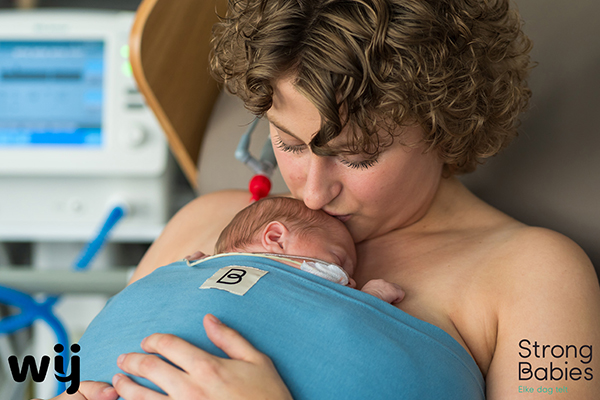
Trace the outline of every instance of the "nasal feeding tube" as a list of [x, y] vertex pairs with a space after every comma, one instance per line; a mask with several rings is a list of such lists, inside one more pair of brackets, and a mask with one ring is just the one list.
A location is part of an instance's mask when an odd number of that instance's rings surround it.
[[251, 203], [265, 197], [269, 194], [271, 187], [271, 183], [270, 178], [277, 164], [274, 154], [271, 141], [269, 140], [264, 144], [259, 160], [255, 159], [249, 152], [250, 138], [257, 125], [260, 120], [259, 118], [255, 118], [241, 138], [235, 152], [235, 157], [249, 167], [256, 175], [249, 181], [249, 190], [252, 196]]

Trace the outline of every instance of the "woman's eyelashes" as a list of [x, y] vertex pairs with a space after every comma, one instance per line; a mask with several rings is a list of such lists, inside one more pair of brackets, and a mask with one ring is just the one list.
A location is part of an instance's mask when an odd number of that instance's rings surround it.
[[281, 150], [285, 152], [289, 152], [295, 154], [297, 154], [301, 152], [306, 146], [305, 144], [299, 145], [288, 145], [283, 142], [279, 136], [280, 135], [278, 135], [274, 137], [275, 141], [275, 146]]
[[[378, 158], [373, 158], [357, 161], [351, 161], [338, 156], [338, 161], [343, 165], [350, 168], [364, 170], [370, 168], [378, 162]], [[278, 134], [273, 136], [275, 146], [281, 150], [288, 153], [297, 154], [301, 153], [307, 146], [306, 144], [293, 145], [289, 145], [284, 142]]]
[[377, 163], [379, 161], [375, 158], [376, 159], [369, 159], [361, 161], [357, 161], [353, 162], [346, 160], [340, 158], [339, 160], [341, 164], [353, 169], [360, 169], [362, 170], [367, 169], [371, 167]]

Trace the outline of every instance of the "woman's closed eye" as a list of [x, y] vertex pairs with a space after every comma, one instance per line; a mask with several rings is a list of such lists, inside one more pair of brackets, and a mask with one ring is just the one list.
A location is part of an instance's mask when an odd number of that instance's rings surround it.
[[306, 148], [306, 144], [290, 145], [287, 144], [283, 142], [283, 141], [279, 135], [276, 135], [273, 137], [275, 146], [281, 150], [285, 152], [288, 152], [293, 154], [297, 154], [301, 152]]
[[[340, 163], [345, 166], [354, 169], [365, 170], [373, 166], [378, 162], [378, 158], [371, 158], [359, 160], [351, 160], [340, 155], [338, 158]], [[307, 148], [307, 144], [299, 144], [293, 145], [287, 144], [283, 141], [279, 135], [273, 135], [273, 139], [274, 145], [282, 151], [294, 154], [298, 154], [302, 152]], [[354, 156], [358, 157], [361, 155], [351, 155], [350, 157]]]
[[360, 161], [351, 161], [341, 158], [340, 157], [339, 162], [342, 164], [350, 168], [364, 170], [369, 168], [376, 164], [379, 160], [377, 158], [367, 159]]

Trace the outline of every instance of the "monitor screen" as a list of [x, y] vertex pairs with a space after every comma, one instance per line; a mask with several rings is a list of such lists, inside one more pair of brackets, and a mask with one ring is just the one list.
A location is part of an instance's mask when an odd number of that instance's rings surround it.
[[1, 40], [0, 45], [0, 147], [24, 147], [75, 146], [98, 147], [103, 144], [102, 121], [104, 67], [104, 41], [43, 41]]

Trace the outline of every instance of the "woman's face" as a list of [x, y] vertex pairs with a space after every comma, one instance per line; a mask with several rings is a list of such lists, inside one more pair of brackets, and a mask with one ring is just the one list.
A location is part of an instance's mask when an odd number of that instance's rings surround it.
[[[266, 113], [270, 123], [270, 133], [279, 168], [286, 183], [294, 197], [302, 200], [311, 209], [321, 209], [343, 221], [356, 243], [380, 236], [393, 230], [410, 225], [425, 215], [437, 190], [442, 172], [442, 163], [434, 152], [423, 153], [423, 145], [408, 147], [395, 140], [392, 145], [383, 149], [375, 160], [363, 155], [318, 156], [312, 153], [308, 144], [321, 127], [321, 118], [316, 108], [294, 88], [291, 79], [282, 79], [275, 84], [272, 108]], [[419, 143], [422, 136], [422, 128], [415, 126], [398, 128], [403, 130], [402, 139], [404, 143]], [[329, 144], [336, 146], [345, 144], [347, 135], [344, 131]]]

